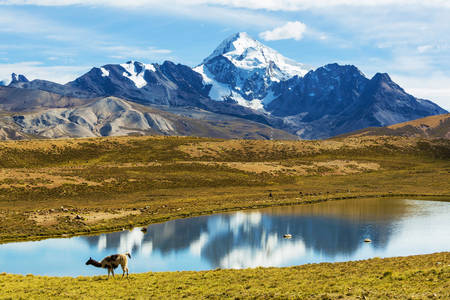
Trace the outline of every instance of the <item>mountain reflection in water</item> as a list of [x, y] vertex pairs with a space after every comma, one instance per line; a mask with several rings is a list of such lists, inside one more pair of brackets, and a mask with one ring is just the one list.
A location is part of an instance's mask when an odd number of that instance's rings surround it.
[[[176, 220], [148, 226], [145, 234], [138, 228], [128, 231], [66, 239], [45, 240], [28, 246], [38, 254], [44, 251], [49, 254], [61, 248], [70, 241], [78, 250], [69, 256], [76, 262], [92, 256], [98, 259], [112, 253], [131, 251], [130, 269], [134, 272], [178, 270], [199, 270], [221, 268], [239, 268], [263, 266], [285, 266], [324, 261], [329, 262], [362, 259], [377, 256], [382, 257], [448, 251], [450, 247], [450, 237], [447, 230], [450, 226], [450, 203], [446, 202], [391, 199], [358, 199], [327, 202], [309, 205], [272, 208]], [[48, 274], [55, 275], [104, 274], [104, 272], [83, 266], [81, 261], [79, 269], [67, 271], [57, 268], [57, 260], [52, 255], [55, 266]], [[14, 243], [7, 247], [0, 245], [0, 258], [4, 254], [15, 258], [13, 251], [26, 243]], [[285, 233], [292, 233], [292, 239], [283, 239]], [[28, 273], [15, 266], [15, 272]], [[373, 243], [364, 243], [364, 238], [370, 238]]]
[[[135, 253], [149, 256], [153, 252], [158, 252], [163, 257], [186, 249], [193, 255], [200, 256], [208, 261], [210, 268], [240, 268], [262, 266], [275, 266], [286, 265], [292, 258], [304, 256], [308, 250], [332, 261], [338, 257], [349, 257], [364, 245], [360, 242], [369, 237], [372, 241], [371, 247], [383, 249], [388, 243], [392, 233], [397, 228], [392, 222], [397, 222], [410, 215], [426, 214], [426, 211], [417, 211], [415, 205], [417, 201], [405, 200], [368, 199], [360, 200], [334, 201], [310, 205], [272, 208], [255, 211], [241, 212], [177, 220], [149, 226], [147, 235], [138, 229], [94, 237], [82, 237], [92, 246], [103, 250], [124, 252], [128, 250]], [[294, 238], [290, 240], [283, 239], [283, 233], [292, 233]]]

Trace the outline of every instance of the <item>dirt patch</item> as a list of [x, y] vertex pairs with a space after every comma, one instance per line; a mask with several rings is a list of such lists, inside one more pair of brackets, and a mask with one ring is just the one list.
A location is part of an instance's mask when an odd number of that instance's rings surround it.
[[87, 224], [91, 224], [98, 223], [103, 221], [125, 217], [133, 215], [139, 215], [141, 212], [138, 210], [121, 210], [116, 212], [93, 212], [85, 213], [63, 212], [54, 212], [34, 213], [30, 215], [29, 219], [34, 221], [37, 225], [42, 226], [50, 226], [58, 224], [61, 218], [69, 217], [71, 219], [76, 220], [76, 216], [78, 215], [82, 218], [79, 220]]
[[62, 217], [69, 217], [73, 215], [70, 213], [61, 213], [41, 214], [35, 213], [28, 218], [33, 221], [38, 225], [41, 226], [50, 226], [55, 225], [59, 223], [58, 219]]
[[138, 210], [122, 210], [114, 213], [106, 212], [100, 212], [90, 213], [86, 215], [82, 215], [85, 219], [85, 223], [89, 224], [96, 223], [107, 220], [115, 219], [134, 215], [138, 215], [142, 213]]

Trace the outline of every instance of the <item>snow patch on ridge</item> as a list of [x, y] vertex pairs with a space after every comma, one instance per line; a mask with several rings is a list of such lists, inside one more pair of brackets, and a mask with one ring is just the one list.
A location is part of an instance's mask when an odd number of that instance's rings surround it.
[[209, 97], [214, 100], [218, 101], [222, 101], [231, 96], [231, 91], [230, 87], [226, 84], [220, 83], [213, 79], [213, 75], [208, 71], [204, 65], [202, 65], [193, 69], [193, 70], [202, 75], [203, 80], [203, 84], [207, 85], [211, 85], [211, 88], [209, 93]]
[[264, 107], [262, 103], [263, 101], [259, 99], [255, 99], [249, 100], [244, 99], [240, 94], [234, 91], [232, 91], [231, 98], [236, 101], [239, 105], [250, 108], [256, 110], [264, 111]]
[[209, 97], [214, 100], [219, 101], [223, 101], [231, 98], [235, 101], [240, 105], [246, 107], [256, 110], [264, 111], [263, 100], [259, 99], [245, 100], [247, 99], [243, 98], [239, 92], [241, 87], [237, 86], [233, 91], [229, 85], [219, 82], [213, 79], [213, 76], [207, 69], [204, 65], [201, 65], [193, 69], [197, 72], [202, 75], [203, 79], [203, 84], [208, 85], [212, 85], [209, 93]]
[[110, 74], [108, 70], [107, 70], [103, 67], [100, 68], [100, 69], [102, 73], [102, 75], [100, 76], [104, 77], [108, 77]]
[[137, 88], [141, 88], [147, 85], [147, 81], [144, 78], [145, 72], [148, 70], [154, 72], [156, 71], [155, 67], [151, 64], [145, 64], [138, 62], [131, 61], [124, 64], [120, 64], [121, 67], [125, 69], [126, 72], [123, 73], [123, 76], [129, 79], [134, 83]]

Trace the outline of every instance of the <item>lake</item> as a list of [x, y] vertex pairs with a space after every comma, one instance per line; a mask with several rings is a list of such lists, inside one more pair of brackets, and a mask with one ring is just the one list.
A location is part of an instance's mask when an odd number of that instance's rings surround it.
[[[356, 199], [324, 202], [316, 204], [259, 209], [176, 220], [148, 226], [145, 235], [139, 227], [132, 230], [96, 235], [44, 240], [40, 241], [11, 243], [0, 245], [0, 272], [41, 275], [68, 276], [107, 274], [106, 270], [84, 265], [89, 257], [100, 260], [107, 255], [129, 251], [133, 257], [129, 262], [130, 272], [194, 270], [204, 270], [220, 268], [245, 268], [263, 266], [288, 266], [322, 262], [334, 262], [365, 259], [375, 257], [389, 257], [450, 251], [450, 202], [382, 198], [384, 199]], [[292, 234], [291, 240], [283, 238], [284, 234]], [[364, 242], [367, 237], [371, 243]], [[122, 272], [119, 266], [117, 274]]]

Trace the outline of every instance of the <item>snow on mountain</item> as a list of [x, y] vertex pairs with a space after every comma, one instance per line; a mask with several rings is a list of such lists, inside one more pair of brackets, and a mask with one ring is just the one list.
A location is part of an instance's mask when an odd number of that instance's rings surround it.
[[103, 67], [101, 67], [100, 69], [102, 73], [102, 75], [100, 76], [104, 77], [108, 77], [109, 75], [110, 74], [108, 70], [107, 70]]
[[156, 72], [156, 71], [155, 67], [151, 64], [145, 64], [138, 62], [130, 61], [124, 64], [120, 64], [121, 67], [125, 69], [125, 71], [122, 75], [127, 78], [134, 82], [134, 83], [137, 88], [141, 88], [147, 85], [147, 81], [144, 77], [146, 71], [148, 70], [152, 72]]
[[194, 70], [202, 75], [205, 84], [211, 85], [209, 96], [214, 100], [220, 101], [229, 100], [236, 102], [243, 106], [258, 110], [264, 110], [264, 107], [273, 100], [273, 95], [270, 94], [271, 84], [286, 80], [295, 76], [303, 76], [308, 72], [309, 68], [303, 64], [294, 61], [283, 56], [274, 50], [255, 40], [245, 33], [237, 33], [226, 39], [198, 66]]
[[[216, 57], [223, 56], [227, 58], [238, 68], [249, 70], [269, 68], [269, 73], [268, 74], [272, 81], [276, 81], [285, 80], [296, 75], [303, 76], [310, 70], [306, 66], [293, 60], [286, 58], [273, 49], [268, 47], [256, 40], [252, 38], [245, 32], [241, 32], [231, 36], [223, 41], [213, 52], [213, 53], [204, 60], [202, 64], [206, 64]], [[277, 69], [270, 69], [273, 64], [277, 65]]]

